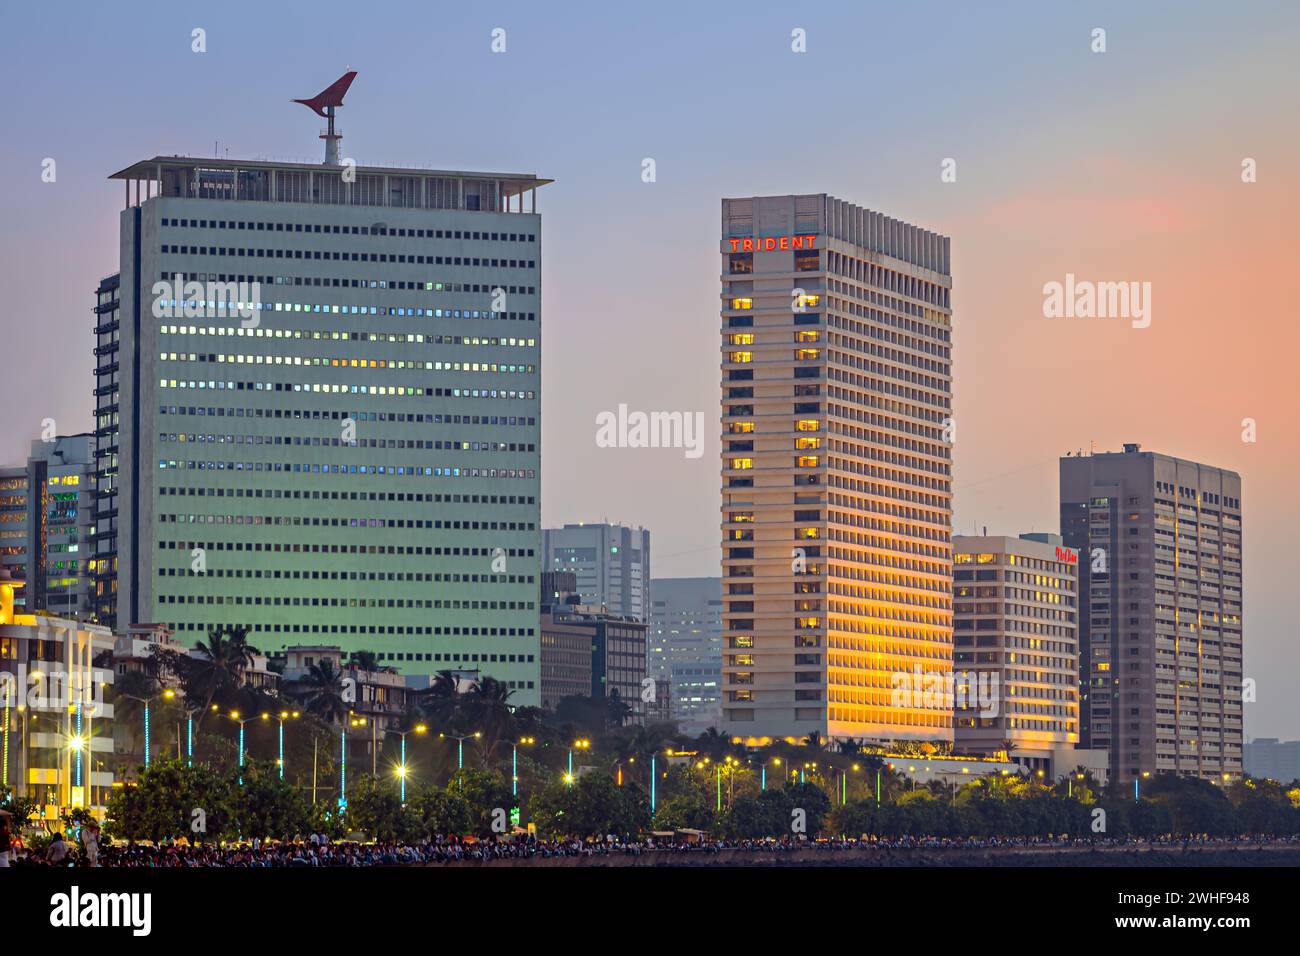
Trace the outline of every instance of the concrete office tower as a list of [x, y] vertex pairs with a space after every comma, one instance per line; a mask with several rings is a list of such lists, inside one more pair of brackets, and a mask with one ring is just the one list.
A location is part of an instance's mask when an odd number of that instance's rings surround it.
[[104, 278], [96, 289], [95, 318], [95, 417], [94, 526], [90, 567], [93, 583], [93, 616], [96, 621], [110, 628], [117, 628], [118, 553], [117, 544], [119, 515], [118, 488], [118, 456], [120, 441], [120, 395], [121, 367], [120, 276], [116, 274]]
[[1277, 738], [1255, 738], [1244, 745], [1244, 771], [1251, 776], [1271, 779], [1288, 784], [1300, 781], [1300, 741], [1281, 741]]
[[127, 206], [121, 217], [118, 583], [118, 624], [165, 623], [187, 644], [220, 625], [248, 625], [251, 643], [268, 653], [290, 645], [335, 644], [345, 652], [369, 650], [405, 674], [478, 668], [515, 688], [515, 704], [538, 703], [540, 219], [528, 198], [549, 181], [530, 175], [155, 157], [114, 174], [126, 188]]
[[1241, 478], [1236, 473], [1161, 454], [1141, 451], [1138, 444], [1125, 444], [1124, 451], [1060, 459], [1061, 528], [1066, 545], [1080, 551], [1081, 568], [1081, 734], [1083, 747], [1109, 750], [1112, 778], [1128, 782], [1141, 775], [1173, 771], [1219, 781], [1242, 773], [1242, 553]]
[[991, 754], [1006, 749], [1012, 761], [1030, 770], [1042, 770], [1051, 777], [1075, 769], [1075, 748], [1079, 740], [1078, 641], [1077, 581], [1079, 552], [1064, 546], [1059, 535], [959, 536], [954, 536], [954, 746], [957, 753]]
[[725, 199], [722, 204], [722, 489], [725, 728], [735, 737], [760, 739], [808, 735], [884, 739], [952, 739], [952, 709], [936, 701], [898, 707], [892, 699], [899, 679], [911, 679], [914, 666], [942, 681], [951, 675], [951, 409], [949, 239], [822, 194]]
[[583, 604], [603, 610], [609, 614], [648, 622], [647, 586], [650, 578], [650, 532], [645, 529], [602, 523], [593, 524], [579, 523], [543, 531], [545, 570], [571, 572], [577, 576], [577, 589]]
[[655, 578], [651, 580], [651, 602], [647, 674], [669, 683], [671, 696], [670, 715], [685, 733], [698, 733], [710, 727], [720, 727], [721, 717], [722, 606], [720, 578]]
[[0, 470], [0, 552], [5, 567], [26, 585], [15, 593], [17, 606], [28, 613], [43, 612], [72, 621], [92, 620], [94, 611], [91, 561], [94, 520], [94, 439], [90, 433], [32, 441], [26, 466]]

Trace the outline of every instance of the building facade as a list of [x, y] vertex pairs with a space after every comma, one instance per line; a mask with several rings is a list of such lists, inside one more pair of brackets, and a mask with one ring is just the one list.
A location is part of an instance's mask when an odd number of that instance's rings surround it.
[[118, 521], [118, 455], [120, 440], [121, 322], [120, 305], [120, 276], [115, 274], [102, 279], [95, 293], [95, 346], [96, 379], [94, 392], [95, 408], [95, 443], [93, 556], [89, 559], [94, 593], [93, 604], [95, 621], [111, 628], [118, 627], [117, 610], [118, 560], [117, 547]]
[[71, 808], [86, 807], [101, 817], [113, 784], [114, 706], [111, 702], [113, 635], [102, 626], [52, 616], [21, 613], [15, 606], [15, 594], [25, 586], [0, 569], [0, 781], [17, 795], [37, 801], [41, 817], [54, 821]]
[[1252, 777], [1272, 779], [1284, 783], [1300, 782], [1300, 741], [1282, 741], [1277, 738], [1256, 738], [1244, 745], [1244, 772]]
[[1142, 451], [1138, 444], [1126, 444], [1123, 451], [1060, 459], [1061, 530], [1065, 541], [1087, 564], [1080, 577], [1081, 745], [1109, 751], [1112, 777], [1121, 781], [1159, 772], [1175, 772], [1217, 780], [1242, 774], [1242, 552], [1241, 479], [1237, 473], [1162, 454]]
[[651, 580], [650, 625], [647, 638], [648, 651], [647, 675], [668, 683], [670, 696], [669, 713], [685, 733], [720, 726], [721, 716], [722, 608], [720, 577], [656, 578]]
[[17, 599], [24, 611], [41, 611], [70, 620], [94, 620], [94, 583], [92, 569], [95, 500], [94, 481], [94, 437], [88, 433], [33, 441], [26, 466], [0, 470], [0, 560], [13, 576], [26, 582]]
[[744, 740], [819, 734], [839, 738], [952, 740], [952, 710], [939, 705], [894, 706], [894, 676], [919, 666], [945, 680], [951, 675], [951, 332], [949, 239], [823, 194], [723, 199], [721, 253], [722, 496], [724, 728]]
[[540, 218], [523, 200], [549, 181], [526, 175], [367, 167], [344, 168], [251, 161], [155, 157], [115, 173], [128, 192], [121, 223], [121, 268], [116, 290], [101, 289], [99, 336], [115, 335], [116, 371], [98, 370], [101, 391], [119, 386], [115, 411], [100, 410], [100, 428], [118, 427], [116, 483], [101, 487], [101, 515], [116, 511], [117, 623], [160, 622], [188, 644], [216, 626], [244, 625], [261, 649], [328, 643], [348, 652], [367, 650], [406, 673], [475, 668], [508, 683], [520, 705], [538, 701]]
[[602, 523], [598, 524], [566, 524], [562, 528], [546, 529], [543, 534], [544, 566], [547, 571], [575, 573], [581, 603], [617, 616], [630, 617], [643, 622], [648, 620], [648, 587], [650, 579], [650, 535], [649, 530]]
[[1021, 767], [1052, 774], [1074, 769], [1070, 760], [1079, 740], [1078, 633], [1077, 583], [1079, 555], [1057, 535], [987, 536], [954, 536], [954, 751], [989, 755], [1002, 752]]

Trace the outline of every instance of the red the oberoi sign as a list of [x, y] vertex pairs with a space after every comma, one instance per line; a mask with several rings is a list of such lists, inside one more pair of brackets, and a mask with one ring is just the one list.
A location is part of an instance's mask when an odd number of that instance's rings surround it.
[[734, 238], [728, 240], [733, 253], [739, 253], [761, 251], [790, 250], [810, 250], [815, 248], [816, 234], [792, 235], [788, 236], [738, 239]]
[[1071, 549], [1056, 546], [1056, 554], [1058, 561], [1070, 563], [1077, 563], [1078, 557], [1076, 552]]

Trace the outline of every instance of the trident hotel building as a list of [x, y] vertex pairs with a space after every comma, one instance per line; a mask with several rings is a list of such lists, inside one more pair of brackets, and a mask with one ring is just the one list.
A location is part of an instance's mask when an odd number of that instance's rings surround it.
[[876, 739], [952, 739], [951, 678], [953, 632], [951, 590], [951, 327], [949, 239], [823, 194], [722, 200], [722, 336], [723, 722], [729, 734], [747, 741], [808, 735]]
[[164, 623], [188, 643], [221, 625], [243, 625], [262, 651], [305, 642], [370, 651], [408, 675], [447, 669], [479, 670], [509, 683], [521, 704], [538, 704], [540, 222], [534, 190], [551, 181], [528, 175], [157, 157], [120, 171], [128, 202], [121, 216], [120, 273], [101, 286], [97, 343], [101, 506], [99, 569], [116, 567], [117, 623]]

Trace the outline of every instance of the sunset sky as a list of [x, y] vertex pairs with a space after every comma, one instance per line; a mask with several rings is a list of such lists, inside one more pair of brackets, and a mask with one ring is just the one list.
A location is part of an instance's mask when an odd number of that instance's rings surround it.
[[[0, 61], [8, 97], [0, 146], [0, 272], [8, 297], [0, 322], [8, 348], [0, 374], [0, 463], [19, 462], [47, 417], [65, 434], [91, 429], [93, 290], [115, 269], [122, 188], [105, 177], [143, 157], [173, 153], [319, 161], [319, 120], [289, 99], [313, 95], [349, 67], [360, 72], [340, 116], [344, 154], [363, 164], [531, 172], [557, 180], [538, 194], [543, 220], [543, 521], [608, 520], [651, 528], [655, 576], [718, 575], [718, 244], [721, 196], [823, 192], [951, 236], [953, 262], [956, 532], [1057, 530], [1057, 456], [1080, 449], [1117, 450], [1125, 442], [1241, 472], [1244, 491], [1246, 677], [1257, 680], [1258, 702], [1247, 706], [1247, 736], [1300, 737], [1300, 644], [1295, 637], [1295, 551], [1300, 538], [1297, 334], [1280, 282], [1296, 272], [1300, 158], [1295, 50], [1300, 47], [1300, 10], [1294, 3], [989, 3], [647, 4], [231, 3], [187, 10], [179, 3], [24, 5], [7, 12]], [[597, 448], [595, 416], [623, 404], [644, 410], [705, 412], [706, 453]], [[1151, 282], [1153, 322], [1043, 318], [1043, 286], [1070, 273], [1087, 280]], [[490, 31], [505, 28], [507, 52], [491, 53]], [[790, 51], [792, 29], [806, 30], [807, 53]], [[206, 30], [207, 53], [191, 52], [192, 29]], [[943, 159], [956, 159], [957, 182], [940, 182]], [[1106, 29], [1106, 53], [1090, 50], [1092, 29]], [[57, 182], [40, 181], [44, 158], [56, 159]], [[657, 182], [641, 182], [642, 159], [655, 159]], [[1242, 182], [1244, 158], [1257, 161], [1258, 182]], [[1242, 442], [1244, 418], [1257, 422], [1258, 442]]]

